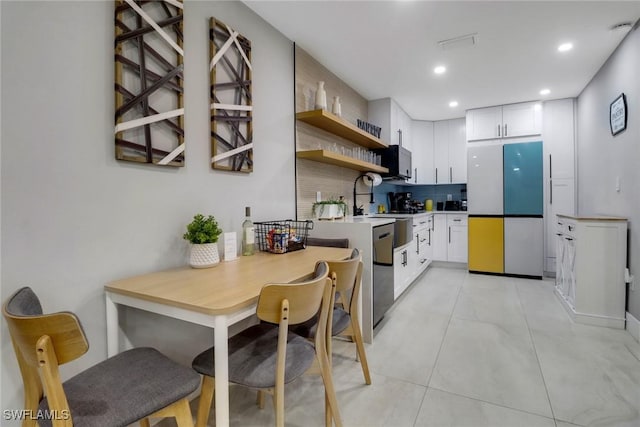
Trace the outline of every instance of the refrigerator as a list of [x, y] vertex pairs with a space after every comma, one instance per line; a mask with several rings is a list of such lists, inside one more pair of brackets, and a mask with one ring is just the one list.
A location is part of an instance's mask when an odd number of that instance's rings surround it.
[[499, 274], [504, 273], [504, 245], [503, 232], [504, 228], [503, 215], [504, 194], [503, 189], [503, 151], [502, 144], [495, 145], [469, 146], [467, 152], [468, 160], [467, 165], [468, 177], [467, 181], [468, 211], [468, 268], [470, 272], [492, 273]]
[[543, 243], [544, 230], [543, 219], [543, 146], [542, 141], [508, 144], [503, 145], [503, 171], [504, 235], [504, 274], [542, 278], [543, 273], [544, 248]]

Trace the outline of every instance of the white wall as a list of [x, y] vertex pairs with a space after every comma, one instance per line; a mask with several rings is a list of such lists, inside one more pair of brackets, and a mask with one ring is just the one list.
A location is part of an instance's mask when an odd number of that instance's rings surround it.
[[[578, 168], [578, 211], [579, 215], [603, 214], [628, 217], [630, 233], [628, 258], [631, 272], [636, 278], [636, 289], [628, 294], [628, 310], [635, 318], [640, 318], [640, 192], [638, 188], [640, 181], [640, 78], [640, 30], [637, 24], [635, 28], [625, 39], [579, 96], [578, 101], [578, 142], [577, 146]], [[627, 98], [628, 108], [628, 125], [625, 131], [613, 137], [609, 127], [609, 104], [624, 91]], [[620, 192], [616, 192], [615, 186], [618, 176], [621, 182]]]
[[[215, 215], [225, 231], [240, 231], [245, 206], [251, 206], [254, 220], [292, 218], [295, 214], [293, 64], [292, 43], [239, 2], [200, 2], [188, 0], [185, 5], [185, 94], [186, 164], [185, 168], [165, 168], [115, 161], [113, 130], [114, 126], [113, 1], [71, 2], [1, 2], [2, 79], [1, 232], [1, 300], [23, 285], [31, 286], [40, 296], [46, 311], [71, 310], [79, 314], [91, 345], [89, 353], [62, 372], [65, 377], [107, 357], [103, 285], [113, 279], [187, 264], [188, 245], [181, 237], [185, 226], [196, 212]], [[209, 122], [208, 17], [219, 18], [252, 41], [255, 162], [253, 174], [228, 173], [210, 170]], [[188, 364], [196, 352], [213, 343], [211, 331], [133, 311], [122, 312], [125, 325], [135, 345], [152, 343], [175, 358]], [[22, 386], [4, 320], [2, 326], [2, 409], [22, 408]]]

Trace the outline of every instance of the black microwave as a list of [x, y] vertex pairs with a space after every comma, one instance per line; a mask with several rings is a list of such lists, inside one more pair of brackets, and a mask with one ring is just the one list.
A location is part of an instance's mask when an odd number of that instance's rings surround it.
[[398, 145], [391, 145], [385, 148], [373, 150], [375, 153], [381, 155], [381, 166], [389, 169], [389, 173], [380, 174], [384, 177], [389, 177], [405, 179], [411, 178], [412, 169], [411, 152], [405, 148]]

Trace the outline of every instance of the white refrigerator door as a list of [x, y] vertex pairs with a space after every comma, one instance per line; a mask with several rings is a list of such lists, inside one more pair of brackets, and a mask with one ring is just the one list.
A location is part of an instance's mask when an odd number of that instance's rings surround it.
[[504, 243], [505, 273], [530, 276], [543, 276], [543, 218], [522, 218], [504, 218]]
[[478, 146], [468, 146], [467, 153], [467, 183], [468, 213], [472, 215], [503, 215], [503, 149], [501, 144], [498, 145]]

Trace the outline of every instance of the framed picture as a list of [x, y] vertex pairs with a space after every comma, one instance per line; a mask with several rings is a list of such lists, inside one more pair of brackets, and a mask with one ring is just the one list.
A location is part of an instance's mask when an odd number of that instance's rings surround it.
[[627, 108], [626, 97], [624, 93], [623, 93], [615, 99], [610, 105], [610, 127], [612, 135], [614, 136], [625, 130], [627, 126]]

